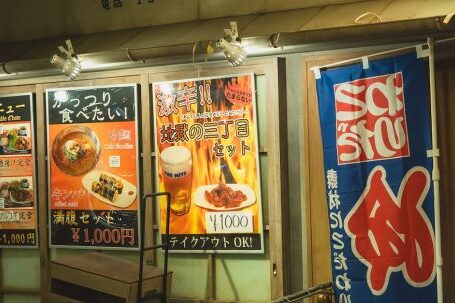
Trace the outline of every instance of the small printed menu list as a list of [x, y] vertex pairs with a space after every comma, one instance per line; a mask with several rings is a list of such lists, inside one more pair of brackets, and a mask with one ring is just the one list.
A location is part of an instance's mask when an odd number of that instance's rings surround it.
[[35, 177], [34, 144], [34, 137], [32, 93], [8, 95], [0, 96], [0, 247], [37, 247], [37, 211]]
[[47, 91], [47, 127], [49, 162], [49, 221], [51, 246], [98, 247], [103, 248], [136, 249], [139, 244], [138, 218], [139, 178], [137, 95], [137, 84], [132, 84], [106, 86], [51, 89]]

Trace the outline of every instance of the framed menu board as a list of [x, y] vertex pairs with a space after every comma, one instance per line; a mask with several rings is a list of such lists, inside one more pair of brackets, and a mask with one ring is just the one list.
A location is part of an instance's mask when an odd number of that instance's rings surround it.
[[139, 208], [140, 188], [138, 144], [138, 101], [136, 84], [50, 89], [46, 91], [47, 130], [48, 153], [50, 246], [69, 246], [81, 248], [94, 247], [108, 249], [137, 249], [139, 245]]
[[4, 95], [0, 96], [0, 247], [36, 247], [38, 242], [37, 225], [37, 212], [35, 174], [35, 152], [34, 137], [35, 131], [33, 123], [33, 96], [31, 92], [26, 94]]
[[[262, 199], [261, 198], [254, 74], [241, 75], [212, 78], [203, 78], [153, 83], [153, 101], [156, 135], [157, 186], [161, 192], [165, 190], [171, 193], [171, 210], [169, 247], [171, 251], [211, 252], [226, 253], [263, 253]], [[165, 211], [164, 203], [162, 203], [161, 214], [161, 233], [163, 238]]]

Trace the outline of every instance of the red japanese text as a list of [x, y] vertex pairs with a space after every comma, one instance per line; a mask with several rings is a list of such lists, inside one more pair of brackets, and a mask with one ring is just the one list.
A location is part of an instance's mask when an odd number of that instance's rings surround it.
[[391, 272], [402, 271], [405, 279], [411, 286], [420, 287], [429, 285], [434, 280], [435, 270], [434, 233], [430, 221], [422, 208], [422, 204], [426, 197], [430, 186], [430, 177], [428, 171], [422, 167], [415, 167], [408, 171], [401, 183], [397, 197], [393, 193], [386, 180], [386, 170], [381, 166], [376, 166], [368, 177], [367, 186], [354, 207], [346, 217], [345, 228], [351, 238], [352, 248], [356, 257], [368, 267], [367, 276], [367, 281], [372, 293], [379, 296], [387, 289]]
[[344, 164], [402, 157], [410, 155], [407, 134], [402, 72], [392, 74], [357, 80], [340, 84], [334, 86], [336, 105], [336, 121], [338, 164]]

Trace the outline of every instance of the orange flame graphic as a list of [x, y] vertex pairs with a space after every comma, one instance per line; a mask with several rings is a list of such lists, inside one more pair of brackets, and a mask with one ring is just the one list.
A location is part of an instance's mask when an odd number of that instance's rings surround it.
[[[247, 184], [252, 188], [256, 196], [256, 202], [241, 211], [251, 211], [253, 215], [253, 232], [259, 232], [261, 223], [259, 219], [260, 204], [259, 179], [257, 163], [256, 127], [252, 97], [252, 84], [253, 78], [249, 76], [234, 77], [226, 83], [225, 79], [202, 80], [176, 83], [171, 83], [173, 94], [185, 87], [198, 89], [200, 85], [210, 84], [212, 92], [212, 102], [200, 102], [201, 97], [198, 93], [198, 103], [192, 104], [190, 114], [203, 113], [224, 112], [234, 110], [244, 111], [242, 116], [201, 118], [189, 118], [184, 120], [183, 114], [187, 113], [186, 107], [178, 107], [178, 113], [160, 117], [156, 114], [157, 110], [155, 110], [158, 153], [170, 145], [186, 146], [192, 153], [192, 195], [189, 213], [181, 216], [171, 215], [171, 234], [205, 234], [205, 214], [207, 210], [194, 204], [195, 195], [194, 194], [199, 187], [212, 184], [227, 183]], [[220, 122], [242, 118], [248, 121], [249, 136], [238, 138], [236, 134], [234, 124], [228, 124], [229, 136], [221, 136], [225, 131], [225, 124], [218, 124], [218, 138], [214, 139], [190, 140], [185, 142], [169, 143], [161, 143], [160, 138], [160, 131], [162, 126], [173, 125], [180, 123], [187, 123], [189, 127], [196, 123]], [[227, 95], [234, 90], [249, 92], [249, 102], [234, 102], [228, 99]], [[224, 148], [224, 155], [220, 157], [215, 156], [214, 147], [216, 143], [226, 146], [236, 146], [236, 150], [231, 157]], [[165, 189], [163, 179], [163, 171], [158, 164], [158, 188], [161, 192]], [[163, 198], [161, 202], [160, 227], [164, 232], [165, 212], [165, 203]], [[160, 87], [155, 87], [154, 94], [155, 109], [157, 108], [157, 96], [161, 91]], [[242, 141], [249, 148], [243, 156], [241, 150]]]

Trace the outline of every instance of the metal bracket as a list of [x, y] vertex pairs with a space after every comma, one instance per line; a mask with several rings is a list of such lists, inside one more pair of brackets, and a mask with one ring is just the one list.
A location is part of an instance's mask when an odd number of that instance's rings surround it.
[[426, 44], [418, 44], [420, 45], [416, 45], [416, 48], [417, 58], [422, 58], [431, 56], [430, 55], [430, 49], [428, 48], [424, 49], [424, 46], [429, 46]]
[[223, 29], [224, 35], [225, 40], [226, 40], [229, 42], [234, 42], [238, 40], [238, 35], [239, 37], [237, 22], [235, 21], [230, 21], [230, 28], [228, 29]]
[[436, 264], [437, 266], [441, 266], [442, 267], [444, 263], [443, 260], [444, 259], [440, 256], [439, 255], [436, 259]]
[[315, 79], [319, 79], [321, 78], [321, 74], [320, 69], [319, 67], [312, 67], [311, 69], [314, 73]]
[[443, 18], [443, 23], [445, 24], [449, 24], [453, 17], [454, 17], [455, 13], [455, 11], [453, 11], [451, 12], [445, 16], [444, 20]]
[[71, 40], [70, 41], [69, 39], [65, 41], [66, 45], [67, 48], [66, 48], [63, 46], [58, 46], [59, 51], [66, 56], [67, 60], [68, 59], [75, 57], [76, 57], [74, 53], [74, 49], [72, 45]]
[[362, 57], [362, 63], [363, 69], [369, 69], [369, 60], [367, 56], [363, 56], [365, 57]]
[[440, 155], [440, 150], [438, 149], [433, 149], [431, 150], [427, 150], [427, 157], [430, 158], [435, 157], [439, 157]]

